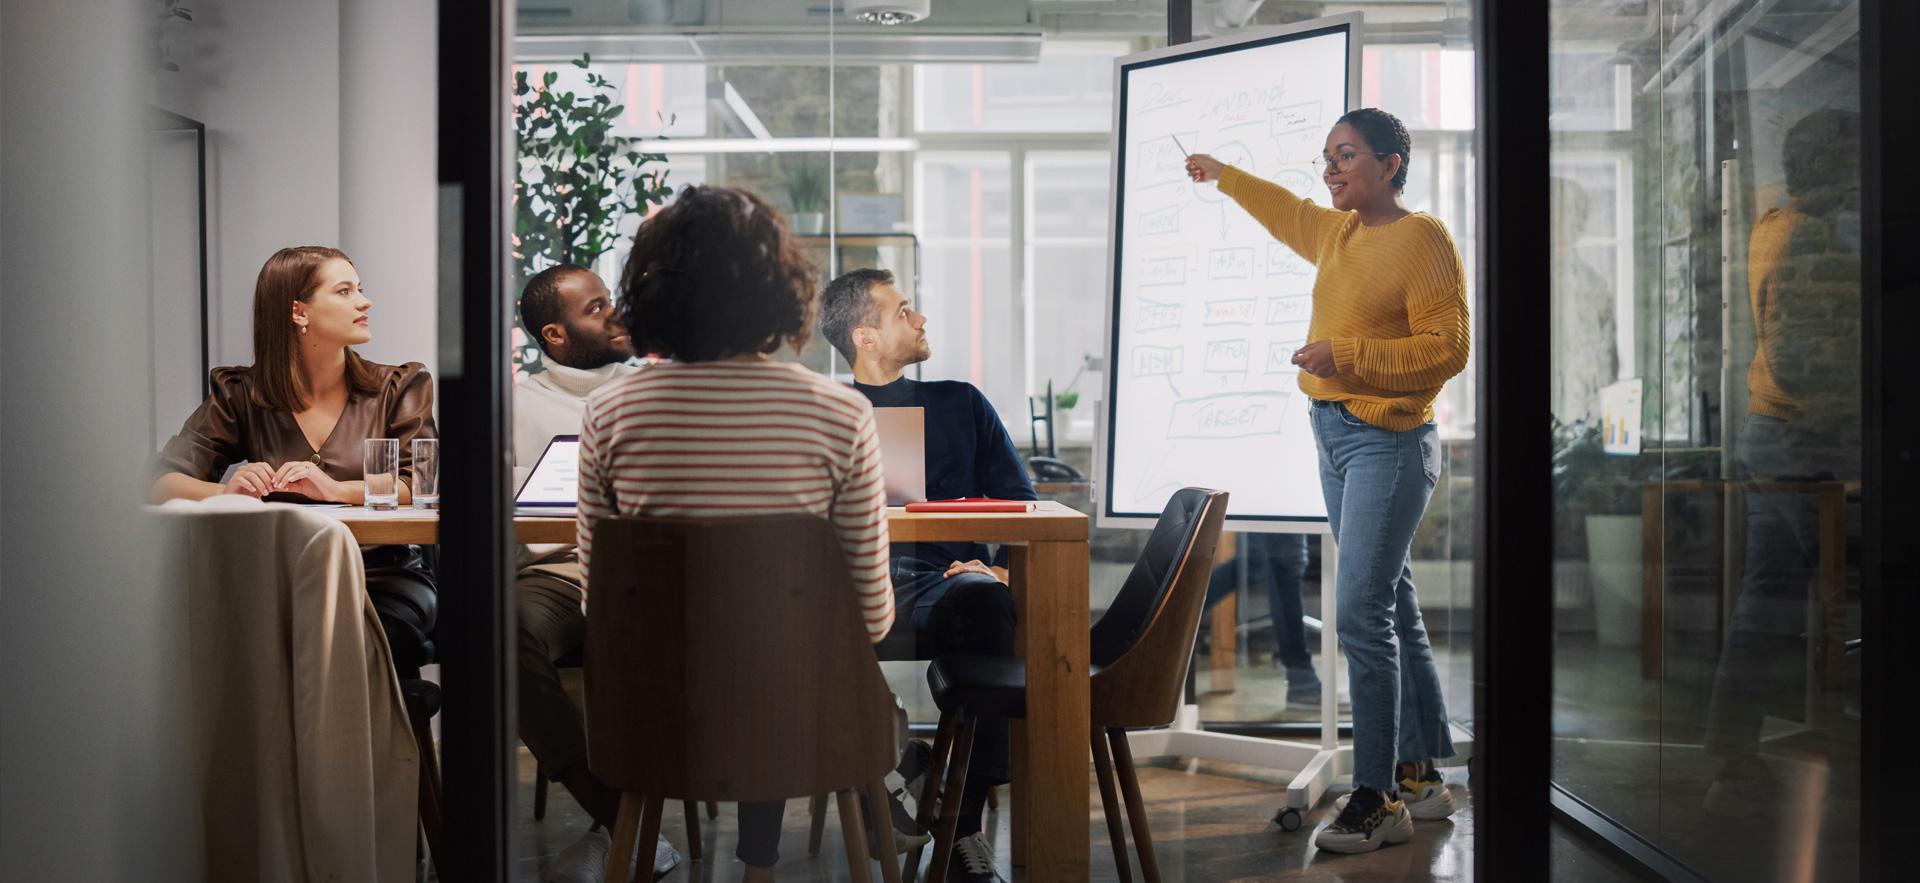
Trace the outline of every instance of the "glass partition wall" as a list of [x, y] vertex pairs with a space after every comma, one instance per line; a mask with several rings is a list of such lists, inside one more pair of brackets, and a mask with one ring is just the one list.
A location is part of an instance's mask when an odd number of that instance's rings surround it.
[[1859, 634], [1858, 549], [1861, 446], [1861, 91], [1859, 3], [1825, 2], [1555, 4], [1551, 26], [1552, 342], [1555, 522], [1554, 778], [1559, 788], [1706, 879], [1850, 879], [1858, 876], [1860, 749], [1858, 678], [1848, 642]]

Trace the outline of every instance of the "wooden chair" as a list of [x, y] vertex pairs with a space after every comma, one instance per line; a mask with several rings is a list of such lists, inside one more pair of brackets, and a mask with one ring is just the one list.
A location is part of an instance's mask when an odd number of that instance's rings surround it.
[[[1158, 883], [1160, 876], [1125, 729], [1168, 725], [1175, 719], [1196, 640], [1202, 608], [1227, 504], [1228, 493], [1188, 487], [1173, 494], [1137, 562], [1106, 614], [1093, 625], [1090, 641], [1092, 752], [1120, 881], [1132, 881], [1114, 779], [1116, 769], [1144, 874], [1149, 883]], [[1026, 700], [1026, 661], [1015, 658], [959, 655], [937, 658], [928, 669], [928, 682], [942, 715], [919, 807], [919, 822], [937, 828], [926, 883], [943, 883], [957, 826], [959, 798], [967, 773], [976, 722], [981, 718], [1023, 719]]]
[[[888, 806], [883, 779], [898, 757], [892, 697], [871, 648], [837, 535], [826, 521], [806, 514], [747, 519], [646, 519], [602, 521], [595, 529], [587, 622], [585, 679], [589, 763], [595, 774], [623, 792], [607, 880], [621, 879], [637, 842], [650, 845], [658, 836], [663, 800], [763, 801], [836, 793], [852, 880], [870, 883], [869, 852], [856, 790], [864, 790], [872, 807]], [[896, 850], [878, 849], [886, 883], [901, 879]], [[876, 833], [892, 843], [893, 825], [878, 811]]]

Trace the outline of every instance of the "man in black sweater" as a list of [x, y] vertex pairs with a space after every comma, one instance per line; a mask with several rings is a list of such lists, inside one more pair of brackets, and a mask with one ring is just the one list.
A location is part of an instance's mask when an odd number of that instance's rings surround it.
[[[926, 488], [929, 499], [976, 497], [1037, 500], [1029, 475], [1005, 427], [982, 392], [965, 381], [916, 381], [903, 376], [904, 368], [930, 358], [924, 318], [897, 288], [890, 271], [864, 268], [850, 272], [831, 282], [822, 297], [820, 322], [823, 333], [852, 366], [856, 387], [876, 407], [922, 407], [925, 415]], [[925, 660], [952, 653], [1013, 655], [1015, 615], [1007, 573], [1008, 551], [974, 543], [895, 543], [891, 552], [897, 619], [892, 632], [875, 648], [883, 660]], [[1006, 721], [983, 721], [975, 742], [969, 776], [965, 787], [950, 874], [961, 881], [992, 881], [992, 854], [980, 831], [986, 792], [1009, 779], [1009, 742]]]

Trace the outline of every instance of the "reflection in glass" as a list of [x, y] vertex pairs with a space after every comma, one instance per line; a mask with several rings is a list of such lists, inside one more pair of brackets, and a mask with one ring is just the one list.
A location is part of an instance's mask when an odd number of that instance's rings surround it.
[[1858, 3], [1843, 1], [1730, 7], [1649, 5], [1641, 21], [1634, 10], [1556, 4], [1552, 24], [1552, 347], [1556, 518], [1555, 783], [1708, 879], [1850, 879], [1858, 874], [1859, 713], [1846, 653], [1859, 611], [1849, 536], [1856, 522], [1861, 436]]

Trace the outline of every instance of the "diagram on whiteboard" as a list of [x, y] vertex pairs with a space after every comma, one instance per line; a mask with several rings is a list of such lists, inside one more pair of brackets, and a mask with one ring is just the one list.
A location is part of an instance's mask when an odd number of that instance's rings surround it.
[[1307, 342], [1315, 267], [1278, 241], [1213, 184], [1192, 184], [1185, 172], [1186, 153], [1204, 153], [1326, 205], [1329, 197], [1313, 166], [1328, 128], [1345, 110], [1353, 63], [1350, 27], [1318, 32], [1176, 47], [1121, 59], [1114, 166], [1116, 187], [1110, 324], [1111, 340], [1103, 518], [1157, 514], [1175, 489], [1198, 485], [1230, 491], [1229, 518], [1307, 521], [1325, 519], [1315, 448], [1291, 353]]

